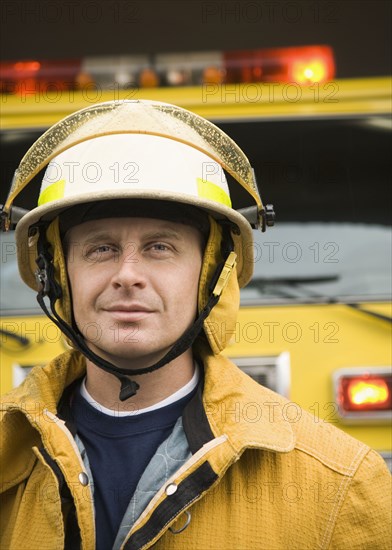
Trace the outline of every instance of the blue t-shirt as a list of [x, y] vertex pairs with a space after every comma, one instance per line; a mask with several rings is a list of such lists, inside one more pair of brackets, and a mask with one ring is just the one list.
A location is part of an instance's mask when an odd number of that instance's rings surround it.
[[118, 417], [108, 415], [96, 409], [76, 389], [72, 403], [72, 411], [78, 434], [85, 446], [93, 477], [96, 533], [97, 541], [96, 550], [111, 550], [123, 517], [141, 476], [159, 446], [170, 434], [177, 420], [182, 414], [184, 408], [195, 393], [196, 389], [183, 398], [167, 406], [151, 411], [132, 416]]

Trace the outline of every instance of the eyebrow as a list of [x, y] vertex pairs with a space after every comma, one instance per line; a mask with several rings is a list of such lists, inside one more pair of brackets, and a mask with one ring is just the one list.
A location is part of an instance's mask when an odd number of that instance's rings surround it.
[[158, 230], [150, 232], [149, 232], [143, 235], [143, 238], [147, 240], [152, 239], [171, 238], [179, 241], [182, 240], [180, 233], [174, 230], [170, 229], [160, 229], [162, 230]]
[[[154, 230], [141, 234], [141, 240], [153, 240], [165, 238], [175, 239], [175, 240], [179, 241], [183, 240], [181, 234], [173, 229], [169, 228], [164, 228], [160, 229]], [[104, 231], [96, 231], [92, 230], [84, 235], [80, 240], [85, 243], [93, 243], [108, 240], [118, 239], [118, 235], [112, 232]]]
[[[80, 241], [85, 243], [105, 240], [109, 240], [113, 239], [114, 235], [106, 231], [100, 231], [96, 232], [92, 230], [83, 235], [79, 238]], [[75, 240], [70, 238], [69, 242], [73, 242]]]

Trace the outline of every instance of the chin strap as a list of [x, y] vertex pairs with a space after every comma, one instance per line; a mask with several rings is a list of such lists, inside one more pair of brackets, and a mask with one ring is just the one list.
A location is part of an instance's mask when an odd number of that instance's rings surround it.
[[[46, 238], [46, 228], [40, 230], [37, 244], [38, 252], [36, 277], [40, 287], [37, 296], [38, 303], [48, 317], [69, 339], [80, 352], [98, 367], [115, 376], [119, 379], [121, 386], [119, 397], [120, 401], [124, 401], [135, 395], [140, 385], [128, 377], [150, 373], [164, 366], [184, 353], [193, 344], [203, 327], [203, 323], [219, 300], [221, 294], [227, 283], [232, 270], [236, 264], [236, 255], [234, 251], [230, 232], [228, 240], [230, 251], [225, 261], [219, 264], [216, 269], [209, 288], [210, 294], [207, 304], [199, 314], [193, 325], [185, 331], [163, 358], [151, 366], [130, 371], [116, 366], [96, 354], [88, 347], [82, 334], [76, 330], [59, 316], [56, 310], [55, 304], [62, 296], [61, 287], [55, 279], [54, 272], [53, 257], [50, 251], [50, 246]], [[44, 300], [45, 296], [49, 297], [50, 312]]]

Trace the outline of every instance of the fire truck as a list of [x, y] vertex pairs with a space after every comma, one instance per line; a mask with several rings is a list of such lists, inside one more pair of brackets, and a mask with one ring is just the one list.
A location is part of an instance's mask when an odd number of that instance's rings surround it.
[[[335, 80], [333, 55], [327, 46], [281, 50], [157, 56], [154, 64], [147, 58], [88, 59], [61, 63], [30, 61], [3, 63], [1, 80], [2, 122], [0, 137], [2, 146], [2, 202], [13, 173], [25, 151], [45, 129], [68, 114], [93, 103], [116, 99], [151, 99], [177, 104], [208, 118], [229, 134], [248, 155], [256, 174], [263, 201], [276, 205], [276, 226], [254, 236], [255, 267], [253, 281], [242, 291], [240, 312], [225, 353], [255, 380], [288, 397], [287, 420], [295, 423], [304, 408], [314, 415], [314, 422], [330, 422], [379, 451], [391, 467], [392, 462], [391, 283], [390, 180], [390, 102], [391, 82], [389, 78]], [[34, 365], [43, 365], [67, 347], [58, 329], [40, 312], [33, 293], [21, 283], [17, 270], [13, 231], [1, 235], [1, 311], [0, 340], [2, 393], [19, 384]], [[255, 422], [260, 412], [257, 403], [249, 403], [246, 410], [233, 412]], [[33, 197], [25, 195], [20, 206], [30, 205]]]

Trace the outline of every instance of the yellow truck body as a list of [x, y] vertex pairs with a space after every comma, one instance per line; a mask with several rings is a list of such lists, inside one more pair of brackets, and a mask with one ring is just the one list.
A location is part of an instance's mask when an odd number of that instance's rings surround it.
[[[288, 420], [294, 422], [300, 406], [314, 414], [315, 422], [331, 422], [381, 452], [391, 463], [392, 437], [389, 404], [384, 409], [382, 415], [365, 414], [343, 418], [340, 412], [336, 387], [336, 371], [379, 373], [388, 379], [391, 365], [391, 301], [385, 279], [390, 277], [390, 234], [384, 219], [368, 224], [360, 211], [348, 224], [342, 219], [333, 221], [302, 218], [302, 211], [282, 223], [287, 233], [279, 233], [279, 200], [275, 207], [278, 213], [277, 233], [273, 230], [257, 237], [255, 280], [243, 292], [237, 324], [225, 353], [256, 379], [287, 395], [290, 401]], [[338, 81], [305, 87], [289, 84], [242, 84], [236, 85], [113, 91], [101, 91], [93, 96], [86, 91], [63, 92], [63, 96], [2, 96], [2, 134], [7, 144], [30, 135], [32, 142], [40, 132], [64, 116], [94, 102], [115, 99], [153, 99], [174, 103], [194, 111], [231, 130], [238, 124], [254, 143], [256, 127], [262, 129], [264, 122], [270, 128], [280, 124], [312, 122], [315, 128], [324, 121], [357, 120], [378, 130], [388, 135], [387, 118], [390, 108], [391, 81], [387, 77]], [[1, 391], [6, 392], [21, 381], [31, 366], [45, 363], [66, 348], [59, 331], [45, 316], [40, 314], [29, 297], [29, 306], [14, 308], [8, 284], [15, 285], [14, 296], [19, 294], [22, 283], [16, 280], [15, 254], [9, 241], [2, 239], [1, 291], [8, 305], [2, 306], [1, 335]], [[372, 251], [372, 280], [368, 286], [372, 291], [357, 290], [356, 282], [363, 276], [361, 264], [354, 257], [362, 258]], [[281, 251], [285, 248], [286, 257], [277, 265], [266, 252]], [[340, 181], [333, 181], [329, 188], [339, 202]], [[257, 418], [257, 404], [250, 405], [246, 413], [251, 421]], [[381, 213], [387, 208], [384, 199], [373, 196]], [[301, 196], [301, 178], [295, 182], [294, 196]], [[270, 194], [268, 181], [263, 181], [263, 200]], [[355, 244], [362, 242], [365, 248], [350, 256]], [[314, 260], [307, 264], [302, 262], [305, 251]], [[279, 132], [270, 139], [279, 147]], [[351, 234], [347, 241], [340, 239], [344, 231]], [[369, 194], [371, 198], [374, 181], [369, 181]], [[328, 185], [324, 187], [319, 206], [328, 190]], [[247, 153], [246, 136], [240, 144]], [[364, 151], [358, 151], [358, 160], [364, 155]], [[301, 261], [294, 260], [300, 251]], [[296, 227], [303, 232], [298, 238]], [[358, 239], [353, 231], [359, 229]]]

